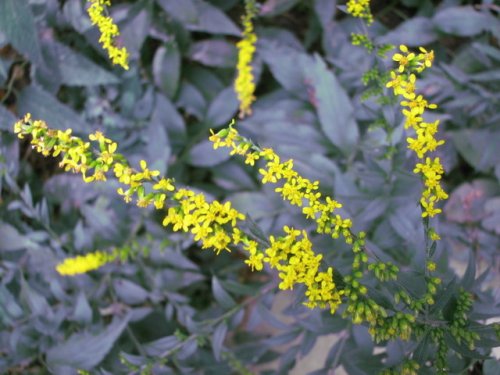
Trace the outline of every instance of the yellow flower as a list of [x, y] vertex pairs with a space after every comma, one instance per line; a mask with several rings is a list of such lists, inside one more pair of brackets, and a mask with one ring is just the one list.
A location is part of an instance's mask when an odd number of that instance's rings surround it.
[[414, 53], [409, 53], [408, 48], [408, 47], [404, 45], [400, 45], [400, 51], [404, 53], [402, 54], [397, 53], [393, 55], [393, 60], [399, 63], [399, 67], [398, 72], [403, 73], [404, 71], [410, 64], [415, 58], [416, 57]]
[[115, 257], [113, 255], [100, 251], [95, 251], [97, 252], [90, 253], [83, 256], [79, 256], [72, 258], [66, 258], [63, 262], [59, 263], [56, 267], [57, 272], [62, 275], [71, 276], [88, 272], [99, 268], [108, 262], [113, 261]]
[[234, 88], [240, 103], [240, 118], [251, 114], [251, 105], [255, 99], [254, 93], [255, 91], [255, 86], [253, 73], [253, 69], [251, 65], [256, 48], [257, 37], [254, 32], [252, 20], [256, 14], [256, 7], [255, 0], [246, 0], [246, 12], [243, 18], [243, 37], [241, 41], [237, 43], [238, 54], [237, 71], [237, 77], [234, 84]]
[[126, 70], [128, 70], [128, 52], [125, 47], [117, 48], [116, 38], [119, 34], [119, 29], [114, 23], [111, 17], [105, 15], [105, 7], [111, 5], [111, 0], [87, 0], [90, 4], [87, 11], [91, 20], [92, 24], [97, 26], [101, 34], [99, 41], [107, 52], [113, 64], [120, 65]]

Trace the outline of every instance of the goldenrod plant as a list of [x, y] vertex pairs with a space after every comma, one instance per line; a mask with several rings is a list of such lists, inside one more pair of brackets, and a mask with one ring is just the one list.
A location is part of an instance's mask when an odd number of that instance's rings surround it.
[[112, 18], [108, 14], [107, 7], [111, 6], [111, 0], [87, 0], [88, 4], [87, 12], [93, 25], [96, 25], [100, 33], [99, 41], [107, 52], [113, 64], [120, 65], [123, 69], [127, 70], [129, 69], [128, 60], [129, 55], [127, 50], [124, 46], [119, 47], [118, 45], [117, 38], [120, 34], [118, 26], [114, 22]]
[[[308, 358], [317, 374], [343, 369], [350, 374], [448, 374], [482, 370], [493, 375], [498, 367], [491, 350], [499, 345], [500, 325], [493, 267], [483, 270], [482, 257], [496, 264], [496, 183], [484, 179], [464, 187], [455, 183], [457, 170], [448, 153], [459, 153], [486, 175], [498, 169], [489, 156], [477, 157], [447, 122], [451, 92], [436, 96], [440, 68], [449, 75], [456, 67], [447, 66], [436, 34], [433, 45], [398, 33], [379, 34], [396, 4], [373, 11], [369, 1], [348, 1], [337, 9], [330, 2], [290, 3], [245, 1], [217, 6], [208, 1], [156, 1], [115, 3], [125, 20], [131, 47], [140, 55], [138, 74], [121, 82], [86, 56], [73, 52], [71, 43], [44, 41], [43, 58], [54, 58], [49, 48], [66, 53], [54, 62], [61, 71], [47, 87], [47, 66], [32, 75], [33, 85], [11, 75], [2, 102], [0, 113], [20, 142], [8, 136], [0, 139], [0, 247], [1, 259], [0, 318], [8, 345], [0, 351], [0, 369], [8, 373], [28, 370], [56, 373], [242, 373], [302, 373]], [[91, 22], [101, 33], [100, 41], [113, 63], [128, 69], [128, 51], [118, 41], [119, 30], [108, 12], [111, 1], [89, 0], [86, 5]], [[19, 51], [17, 58], [34, 57], [10, 29], [2, 29], [2, 11], [32, 23], [28, 2], [9, 2], [9, 7], [0, 4], [0, 29]], [[78, 31], [78, 8], [64, 5], [54, 18], [47, 7], [48, 25], [62, 18]], [[319, 336], [332, 337], [331, 350], [323, 364], [317, 362], [315, 344]], [[253, 65], [257, 55], [269, 69], [261, 71], [263, 96], [256, 98]], [[314, 27], [304, 29], [303, 42], [279, 24], [302, 25], [306, 9]], [[435, 27], [454, 31], [447, 18], [437, 10]], [[453, 12], [486, 18], [488, 13], [458, 6]], [[468, 255], [463, 266], [452, 253], [465, 247]], [[291, 324], [283, 322], [276, 312], [282, 299], [287, 299], [283, 313]], [[254, 25], [257, 15], [262, 23], [258, 43]], [[156, 84], [170, 79], [168, 93]], [[492, 121], [487, 103], [481, 118]], [[470, 92], [488, 92], [476, 82]], [[496, 55], [483, 45], [484, 58]], [[17, 122], [7, 108], [19, 110]], [[70, 76], [78, 72], [86, 77], [75, 81]], [[243, 33], [236, 26], [241, 16]], [[484, 139], [495, 136], [490, 129]], [[21, 152], [20, 161], [11, 156]]]
[[237, 76], [234, 84], [234, 88], [239, 100], [240, 119], [251, 113], [251, 106], [255, 98], [254, 92], [256, 87], [252, 64], [254, 55], [256, 50], [257, 37], [255, 33], [253, 23], [258, 11], [258, 3], [254, 0], [245, 0], [245, 13], [242, 19], [243, 32], [242, 33], [242, 38], [237, 44], [238, 53], [237, 72]]

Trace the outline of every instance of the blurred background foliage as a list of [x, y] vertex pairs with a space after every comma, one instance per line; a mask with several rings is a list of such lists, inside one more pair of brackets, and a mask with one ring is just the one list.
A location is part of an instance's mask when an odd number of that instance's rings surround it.
[[[243, 2], [236, 0], [175, 0], [113, 1], [110, 13], [121, 29], [120, 41], [130, 52], [131, 60], [128, 72], [112, 66], [98, 44], [98, 34], [86, 15], [84, 0], [0, 0], [0, 373], [74, 374], [77, 368], [103, 374], [150, 372], [154, 374], [304, 373], [325, 374], [340, 366], [349, 374], [371, 374], [402, 361], [406, 353], [415, 351], [415, 341], [374, 344], [365, 329], [326, 311], [305, 309], [300, 302], [304, 291], [278, 292], [275, 273], [251, 273], [238, 250], [218, 255], [202, 250], [190, 237], [163, 229], [160, 214], [125, 204], [116, 194], [116, 181], [88, 184], [58, 168], [58, 160], [43, 158], [13, 136], [14, 120], [28, 112], [58, 129], [71, 128], [82, 137], [98, 129], [119, 143], [119, 150], [135, 164], [146, 158], [152, 167], [209, 197], [232, 201], [240, 211], [248, 213], [260, 231], [270, 235], [285, 225], [312, 230], [311, 224], [259, 181], [257, 172], [222, 150], [213, 150], [208, 138], [209, 130], [226, 126], [239, 110], [233, 87]], [[423, 233], [418, 202], [420, 186], [405, 144], [402, 117], [395, 102], [380, 107], [374, 99], [361, 100], [367, 90], [360, 77], [378, 62], [363, 49], [350, 44], [350, 33], [358, 30], [360, 22], [344, 14], [344, 3], [331, 0], [265, 0], [254, 23], [259, 40], [254, 66], [258, 89], [252, 115], [238, 124], [240, 131], [262, 145], [272, 147], [284, 158], [293, 158], [300, 174], [321, 183], [323, 191], [344, 203], [344, 213], [352, 218], [356, 229], [368, 232], [369, 246], [380, 258], [400, 265], [401, 283], [413, 289], [424, 283]], [[437, 250], [439, 274], [447, 288], [438, 296], [442, 306], [451, 306], [460, 286], [474, 294], [473, 320], [487, 322], [500, 316], [499, 294], [500, 204], [500, 90], [499, 7], [492, 1], [401, 1], [372, 1], [375, 22], [369, 31], [377, 42], [434, 49], [437, 64], [426, 72], [420, 87], [439, 108], [431, 115], [442, 122], [441, 136], [448, 141], [439, 151], [446, 170], [446, 188], [450, 195], [437, 229], [443, 238]], [[66, 256], [114, 248], [126, 249], [136, 255], [133, 262], [109, 265], [87, 275], [65, 278], [55, 273], [54, 265]], [[499, 374], [500, 368], [489, 352], [499, 341], [487, 325], [475, 350], [462, 350], [450, 360], [451, 373]], [[343, 242], [312, 235], [314, 248], [341, 272], [352, 264], [352, 254]], [[433, 356], [431, 346], [419, 351], [421, 365]]]

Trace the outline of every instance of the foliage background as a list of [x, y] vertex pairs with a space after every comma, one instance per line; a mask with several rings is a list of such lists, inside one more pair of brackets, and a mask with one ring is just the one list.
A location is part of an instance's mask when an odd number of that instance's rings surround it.
[[[238, 103], [232, 88], [243, 3], [236, 0], [178, 0], [114, 1], [111, 14], [121, 28], [121, 41], [131, 53], [131, 68], [127, 72], [111, 66], [97, 42], [98, 37], [85, 12], [83, 0], [1, 0], [0, 5], [0, 326], [0, 373], [74, 373], [76, 368], [116, 374], [151, 369], [154, 374], [255, 372], [288, 373], [300, 358], [309, 355], [319, 337], [338, 333], [323, 363], [317, 363], [317, 375], [341, 365], [350, 374], [368, 374], [400, 361], [415, 343], [392, 342], [375, 348], [366, 330], [326, 311], [305, 309], [301, 304], [302, 291], [278, 293], [275, 273], [250, 273], [238, 251], [218, 255], [200, 249], [189, 237], [164, 230], [159, 213], [127, 205], [116, 194], [116, 182], [85, 184], [79, 177], [61, 172], [57, 160], [43, 158], [13, 136], [12, 124], [27, 111], [59, 129], [72, 128], [80, 137], [99, 129], [119, 143], [120, 151], [136, 164], [141, 158], [180, 183], [220, 200], [230, 199], [240, 211], [247, 212], [263, 232], [269, 234], [286, 225], [312, 229], [299, 213], [280, 200], [271, 187], [261, 186], [256, 172], [222, 150], [213, 151], [207, 130], [224, 126], [237, 114]], [[273, 147], [283, 158], [293, 158], [298, 170], [342, 202], [356, 229], [369, 232], [370, 246], [379, 256], [400, 265], [404, 285], [418, 285], [423, 279], [422, 231], [418, 205], [419, 184], [406, 148], [402, 122], [397, 105], [386, 105], [381, 112], [374, 100], [359, 100], [365, 89], [360, 78], [374, 63], [362, 48], [352, 46], [348, 36], [359, 26], [356, 20], [346, 16], [334, 1], [266, 0], [255, 23], [259, 40], [255, 64], [258, 86], [253, 115], [238, 124], [240, 131], [262, 145]], [[438, 271], [446, 285], [458, 273], [458, 283], [474, 293], [475, 303], [471, 318], [479, 321], [500, 316], [498, 288], [499, 275], [500, 217], [499, 37], [498, 7], [491, 1], [404, 1], [373, 1], [375, 23], [370, 30], [377, 42], [426, 47], [436, 52], [436, 64], [422, 80], [421, 87], [440, 108], [432, 115], [442, 120], [442, 137], [448, 141], [439, 151], [446, 170], [446, 188], [450, 194], [438, 230], [443, 236], [438, 253]], [[135, 262], [109, 265], [88, 275], [67, 278], [57, 275], [53, 266], [65, 256], [114, 247], [128, 248], [137, 254]], [[498, 363], [488, 357], [488, 348], [499, 344], [490, 338], [475, 351], [453, 359], [452, 373], [462, 373], [473, 367], [486, 374], [499, 373]], [[353, 261], [345, 244], [318, 236], [312, 238], [317, 251], [342, 272]], [[276, 300], [284, 300], [280, 314], [276, 314]]]

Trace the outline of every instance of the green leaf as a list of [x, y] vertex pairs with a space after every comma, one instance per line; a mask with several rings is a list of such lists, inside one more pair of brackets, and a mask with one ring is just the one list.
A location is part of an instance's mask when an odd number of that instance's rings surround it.
[[187, 161], [190, 165], [201, 167], [212, 167], [230, 159], [229, 153], [227, 149], [221, 149], [213, 150], [213, 143], [206, 139], [193, 146], [189, 151]]
[[458, 6], [454, 7], [450, 7], [440, 10], [433, 18], [433, 23], [437, 29], [443, 32], [459, 36], [472, 36], [487, 30], [491, 27], [491, 22], [495, 23], [496, 20], [492, 17], [485, 13], [477, 11], [471, 6]]
[[157, 49], [154, 57], [152, 67], [155, 84], [165, 93], [167, 97], [172, 98], [174, 97], [179, 86], [179, 81], [181, 74], [181, 56], [177, 45], [175, 41], [170, 41]]
[[216, 276], [212, 276], [212, 289], [214, 297], [219, 304], [225, 309], [229, 309], [235, 306], [237, 304], [236, 303], [229, 293], [225, 291], [222, 285], [219, 280]]
[[38, 246], [33, 242], [19, 233], [17, 229], [11, 225], [0, 221], [0, 251], [14, 251], [33, 248]]
[[51, 76], [46, 79], [55, 79], [68, 86], [90, 86], [110, 84], [115, 84], [119, 82], [116, 76], [96, 64], [83, 55], [75, 51], [63, 44], [53, 40], [42, 45], [42, 50]]
[[49, 368], [56, 366], [68, 366], [75, 369], [81, 369], [90, 370], [101, 362], [110, 350], [125, 328], [130, 318], [127, 316], [122, 319], [115, 318], [113, 322], [102, 330], [96, 335], [86, 332], [73, 334], [66, 342], [57, 345], [49, 349], [46, 354], [46, 360]]
[[189, 57], [193, 60], [210, 67], [232, 68], [236, 65], [237, 57], [237, 51], [234, 43], [231, 43], [224, 40], [216, 39], [211, 40], [205, 40], [193, 44], [189, 52]]
[[30, 85], [23, 89], [20, 93], [18, 99], [18, 111], [20, 114], [31, 113], [33, 119], [43, 119], [52, 128], [64, 130], [71, 127], [75, 133], [88, 133], [88, 130], [80, 116], [72, 109], [59, 101], [53, 96], [38, 86]]
[[27, 55], [33, 62], [37, 64], [41, 62], [41, 56], [39, 43], [37, 38], [38, 34], [35, 26], [35, 22], [27, 0], [2, 0], [0, 3], [0, 29], [5, 35], [8, 41], [19, 51]]
[[199, 31], [214, 34], [223, 34], [227, 35], [240, 36], [240, 31], [236, 25], [219, 9], [209, 3], [202, 0], [185, 0], [181, 1], [175, 0], [157, 0], [160, 6], [173, 17], [184, 24], [187, 29], [193, 31]]
[[333, 144], [340, 148], [346, 156], [354, 153], [359, 136], [358, 126], [354, 118], [354, 109], [344, 89], [340, 84], [332, 71], [329, 70], [323, 60], [319, 55], [315, 55], [312, 60], [303, 60], [303, 65], [302, 67], [306, 85], [309, 89], [310, 101], [316, 108], [321, 126], [325, 134]]
[[434, 28], [434, 24], [429, 18], [417, 16], [406, 21], [401, 24], [396, 28], [390, 31], [376, 42], [387, 44], [385, 43], [397, 45], [403, 44], [411, 47], [415, 47], [429, 44], [437, 40], [438, 36]]

